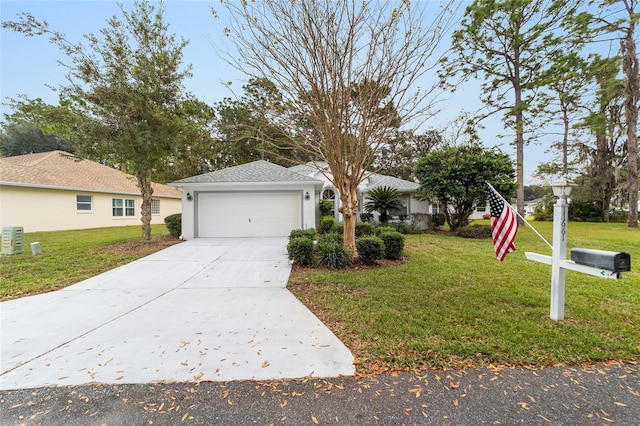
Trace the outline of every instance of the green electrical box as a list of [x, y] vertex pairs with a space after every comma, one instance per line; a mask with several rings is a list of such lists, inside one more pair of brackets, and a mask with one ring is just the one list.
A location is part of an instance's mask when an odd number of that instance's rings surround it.
[[11, 255], [20, 254], [24, 253], [24, 231], [23, 227], [11, 226], [13, 227], [3, 227], [2, 229], [1, 254], [6, 256]]

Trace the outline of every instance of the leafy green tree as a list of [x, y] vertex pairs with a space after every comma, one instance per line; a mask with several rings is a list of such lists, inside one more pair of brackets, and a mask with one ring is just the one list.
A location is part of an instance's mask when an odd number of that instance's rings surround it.
[[583, 172], [578, 181], [585, 191], [577, 191], [571, 199], [579, 199], [582, 193], [581, 201], [595, 204], [605, 220], [611, 205], [612, 200], [621, 189], [626, 180], [625, 174], [619, 171], [624, 168], [624, 162], [629, 159], [625, 149], [624, 136], [624, 82], [618, 79], [619, 58], [605, 58], [595, 57], [592, 63], [592, 73], [597, 85], [595, 97], [591, 102], [585, 104], [587, 113], [578, 125], [587, 131], [590, 137], [576, 143], [574, 147], [578, 161], [584, 165]]
[[227, 2], [232, 21], [226, 31], [234, 45], [233, 55], [228, 61], [251, 78], [266, 78], [277, 87], [289, 112], [289, 119], [277, 122], [288, 145], [302, 161], [324, 161], [328, 166], [330, 179], [339, 192], [344, 226], [344, 246], [355, 251], [355, 225], [358, 212], [358, 187], [375, 161], [376, 153], [402, 125], [424, 115], [434, 103], [435, 88], [417, 88], [420, 79], [435, 65], [432, 56], [440, 40], [453, 22], [449, 7], [456, 3], [409, 2], [337, 0], [303, 0], [293, 1], [266, 0], [258, 2]]
[[443, 59], [441, 77], [446, 82], [459, 75], [464, 81], [472, 77], [481, 77], [481, 99], [489, 111], [486, 116], [502, 112], [504, 124], [513, 130], [515, 138], [517, 181], [517, 211], [524, 216], [524, 156], [525, 134], [533, 132], [531, 109], [537, 92], [545, 83], [545, 71], [549, 65], [548, 56], [556, 56], [553, 52], [562, 48], [560, 42], [563, 36], [554, 33], [567, 14], [571, 15], [575, 7], [574, 1], [518, 0], [475, 0], [467, 8], [459, 30], [453, 32], [452, 57]]
[[416, 173], [420, 186], [420, 198], [427, 200], [435, 199], [446, 207], [444, 211], [445, 219], [452, 230], [465, 226], [475, 207], [479, 205], [486, 205], [488, 194], [488, 181], [508, 201], [518, 185], [515, 182], [515, 173], [511, 159], [497, 148], [489, 149], [477, 144], [470, 144], [460, 146], [449, 146], [432, 152], [421, 158], [416, 167]]
[[73, 147], [54, 135], [48, 135], [43, 133], [41, 127], [36, 123], [24, 123], [22, 124], [5, 124], [0, 134], [0, 156], [4, 157], [35, 153], [57, 150], [61, 150], [73, 153]]
[[214, 167], [219, 169], [262, 159], [270, 161], [283, 166], [290, 166], [296, 163], [293, 150], [286, 148], [286, 137], [277, 124], [282, 118], [286, 118], [288, 114], [287, 107], [279, 91], [272, 82], [263, 78], [255, 78], [243, 87], [244, 95], [238, 99], [226, 98], [215, 105], [216, 117], [216, 128], [218, 136], [214, 146]]
[[610, 42], [613, 37], [620, 41], [621, 70], [624, 76], [624, 117], [626, 132], [626, 141], [627, 159], [626, 164], [629, 214], [628, 223], [629, 227], [638, 228], [638, 194], [640, 187], [638, 172], [638, 117], [640, 105], [640, 62], [638, 57], [636, 37], [638, 21], [640, 20], [640, 0], [599, 0], [593, 2], [589, 2], [575, 18], [569, 21], [568, 29], [574, 36], [583, 38], [587, 43]]
[[134, 2], [132, 10], [128, 11], [120, 4], [121, 17], [113, 16], [99, 35], [91, 34], [85, 36], [87, 46], [70, 42], [62, 33], [49, 29], [47, 22], [39, 22], [31, 14], [21, 14], [19, 21], [3, 22], [3, 27], [10, 28], [27, 36], [48, 35], [51, 43], [58, 47], [67, 59], [69, 85], [61, 87], [61, 95], [72, 118], [67, 125], [72, 142], [81, 154], [93, 158], [107, 158], [111, 164], [120, 164], [136, 177], [142, 196], [141, 218], [143, 239], [151, 238], [151, 217], [152, 177], [167, 167], [167, 160], [188, 153], [193, 143], [209, 141], [205, 137], [190, 141], [184, 135], [202, 135], [200, 118], [194, 119], [193, 114], [201, 113], [193, 98], [184, 92], [183, 81], [191, 76], [189, 66], [182, 67], [183, 50], [188, 43], [168, 33], [168, 26], [163, 17], [164, 5], [155, 6], [148, 2]]
[[367, 193], [367, 201], [364, 206], [366, 211], [369, 213], [376, 212], [380, 213], [379, 219], [381, 223], [387, 223], [390, 213], [401, 210], [404, 206], [401, 193], [396, 188], [388, 186], [380, 186], [374, 188]]
[[376, 158], [373, 166], [373, 170], [386, 175], [392, 176], [411, 181], [415, 179], [413, 173], [417, 159], [423, 156], [442, 143], [442, 137], [439, 131], [434, 130], [430, 130], [421, 134], [415, 134], [412, 132], [400, 131], [386, 143], [382, 145], [376, 154]]

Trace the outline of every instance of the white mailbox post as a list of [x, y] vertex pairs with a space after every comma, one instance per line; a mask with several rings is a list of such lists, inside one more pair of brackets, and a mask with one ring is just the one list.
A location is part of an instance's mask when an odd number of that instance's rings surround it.
[[[529, 252], [524, 253], [527, 259], [551, 265], [552, 269], [550, 315], [551, 320], [559, 321], [564, 319], [565, 296], [565, 278], [567, 269], [611, 279], [621, 278], [620, 270], [630, 270], [626, 268], [613, 271], [574, 262], [566, 259], [567, 242], [568, 198], [574, 185], [563, 178], [551, 186], [558, 199], [554, 206], [552, 256], [548, 256]], [[601, 252], [605, 253], [616, 254], [611, 252]]]

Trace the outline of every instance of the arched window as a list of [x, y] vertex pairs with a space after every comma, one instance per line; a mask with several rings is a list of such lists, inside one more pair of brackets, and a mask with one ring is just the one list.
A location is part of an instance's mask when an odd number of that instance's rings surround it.
[[332, 189], [325, 189], [322, 193], [322, 199], [333, 200], [335, 200], [335, 191]]

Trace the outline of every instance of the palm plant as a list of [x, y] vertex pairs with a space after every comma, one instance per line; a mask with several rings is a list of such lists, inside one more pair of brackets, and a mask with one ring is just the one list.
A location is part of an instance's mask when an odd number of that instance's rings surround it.
[[404, 202], [402, 200], [402, 194], [397, 189], [390, 186], [379, 186], [381, 187], [376, 187], [369, 191], [367, 195], [368, 200], [365, 204], [365, 210], [370, 213], [376, 211], [380, 213], [380, 222], [384, 223], [389, 219], [389, 212], [401, 210], [404, 206]]

